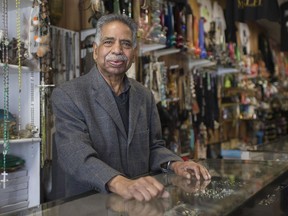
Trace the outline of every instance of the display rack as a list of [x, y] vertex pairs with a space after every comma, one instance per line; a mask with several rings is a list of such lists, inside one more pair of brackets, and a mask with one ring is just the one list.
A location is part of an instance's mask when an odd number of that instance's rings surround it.
[[[17, 139], [13, 139], [9, 140], [10, 144], [8, 154], [15, 155], [25, 160], [25, 166], [24, 168], [28, 170], [29, 182], [28, 187], [29, 207], [35, 206], [40, 204], [40, 143], [41, 139], [38, 137], [34, 137], [33, 138]], [[21, 129], [24, 129], [26, 124], [30, 124], [32, 120], [34, 122], [34, 126], [39, 130], [40, 126], [40, 116], [39, 109], [40, 111], [39, 92], [39, 87], [40, 73], [31, 71], [27, 68], [23, 66], [22, 71], [23, 71], [22, 76], [21, 107], [20, 120]], [[19, 93], [17, 87], [18, 79], [18, 75], [17, 70], [13, 65], [9, 70], [10, 74], [9, 78], [10, 82], [10, 99], [9, 112], [13, 114], [17, 119], [18, 113], [18, 95]], [[3, 140], [0, 140], [0, 150], [2, 153], [3, 147]], [[3, 83], [3, 77], [1, 73], [0, 78], [0, 83]], [[3, 101], [1, 97], [0, 107], [3, 107]], [[34, 80], [31, 80], [31, 74], [34, 78]], [[30, 90], [34, 90], [33, 94]]]
[[[32, 138], [18, 139], [14, 137], [9, 139], [9, 143], [8, 154], [17, 156], [26, 161], [25, 162], [23, 169], [27, 170], [28, 179], [28, 207], [36, 206], [40, 204], [40, 146], [41, 140], [39, 136], [40, 126], [40, 93], [39, 89], [40, 81], [40, 72], [31, 69], [25, 66], [21, 66], [21, 91], [19, 91], [19, 82], [18, 65], [9, 65], [9, 111], [17, 120], [17, 131], [25, 129], [26, 125], [31, 124], [39, 131], [33, 134]], [[8, 1], [8, 39], [10, 40], [16, 37], [16, 1]], [[27, 1], [21, 1], [21, 22], [23, 22], [23, 17], [29, 18], [32, 5], [32, 1], [25, 0]], [[1, 92], [2, 94], [3, 86], [3, 72], [0, 73]], [[3, 97], [1, 95], [0, 100], [0, 108], [3, 109], [4, 105]], [[3, 145], [4, 141], [0, 139], [0, 152], [3, 152]], [[24, 31], [27, 26], [21, 25], [21, 32]], [[0, 64], [1, 69], [4, 64]]]

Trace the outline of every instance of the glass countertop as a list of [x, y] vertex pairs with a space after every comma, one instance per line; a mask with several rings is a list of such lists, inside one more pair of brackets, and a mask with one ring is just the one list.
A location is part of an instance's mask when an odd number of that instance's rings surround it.
[[288, 137], [286, 136], [272, 142], [266, 144], [260, 145], [257, 147], [257, 151], [267, 151], [271, 152], [286, 153], [288, 154]]
[[255, 160], [275, 160], [280, 161], [278, 160], [288, 161], [288, 137], [286, 136], [275, 141], [265, 144], [257, 146], [257, 150], [242, 151], [241, 156], [242, 159]]
[[175, 216], [182, 215], [186, 216], [207, 215], [228, 215], [245, 205], [246, 201], [254, 197], [260, 191], [268, 185], [277, 180], [281, 176], [288, 174], [288, 163], [284, 161], [222, 160], [218, 159], [209, 159], [211, 160], [198, 161], [210, 170], [212, 177], [211, 181], [198, 181], [194, 179], [188, 180], [171, 173], [154, 175], [154, 177], [164, 184], [166, 189], [170, 194], [170, 198], [156, 198], [148, 202], [141, 202], [134, 200], [126, 200], [115, 194], [106, 194], [88, 193], [73, 198], [60, 200], [53, 202], [45, 203], [39, 206], [22, 211], [13, 213], [12, 215], [31, 215], [36, 216], [41, 215], [50, 216], [75, 216], [89, 215], [110, 216], [118, 215], [125, 216]]

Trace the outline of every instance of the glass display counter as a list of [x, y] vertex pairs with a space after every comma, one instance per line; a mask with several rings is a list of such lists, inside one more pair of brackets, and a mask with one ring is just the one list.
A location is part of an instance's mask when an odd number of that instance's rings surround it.
[[287, 161], [288, 159], [288, 137], [286, 136], [275, 141], [265, 144], [257, 146], [257, 150], [246, 151], [242, 151], [241, 154], [241, 159], [250, 160], [278, 160], [276, 161], [282, 160]]
[[[240, 215], [274, 215], [288, 215], [288, 183], [287, 179], [279, 178], [264, 189], [256, 196], [250, 201], [250, 204], [248, 204], [237, 213]], [[257, 150], [249, 151], [245, 151], [241, 152], [241, 158], [246, 160], [269, 161], [288, 161], [288, 137], [286, 136], [278, 139], [274, 141], [258, 146]]]
[[258, 146], [257, 150], [260, 151], [266, 151], [278, 153], [287, 153], [288, 155], [288, 137], [286, 136], [284, 136], [272, 142], [266, 144], [260, 145]]
[[[125, 200], [114, 194], [105, 194], [89, 193], [68, 199], [60, 200], [53, 202], [45, 203], [37, 207], [13, 213], [12, 215], [33, 215], [58, 216], [89, 215], [110, 216], [115, 215], [128, 216], [173, 216], [182, 215], [186, 216], [207, 215], [245, 215], [254, 215], [252, 210], [257, 209], [260, 202], [268, 194], [264, 191], [268, 189], [279, 193], [280, 198], [279, 203], [283, 202], [282, 207], [278, 205], [277, 213], [284, 215], [288, 205], [288, 196], [287, 192], [282, 194], [281, 191], [285, 191], [285, 185], [280, 185], [288, 179], [288, 163], [284, 161], [260, 161], [228, 160], [212, 159], [198, 162], [206, 166], [210, 171], [212, 178], [210, 181], [204, 181], [188, 180], [171, 173], [154, 175], [156, 178], [165, 185], [166, 190], [170, 193], [170, 197], [165, 199], [154, 199], [149, 202], [139, 202], [135, 200]], [[279, 184], [278, 191], [274, 188]]]

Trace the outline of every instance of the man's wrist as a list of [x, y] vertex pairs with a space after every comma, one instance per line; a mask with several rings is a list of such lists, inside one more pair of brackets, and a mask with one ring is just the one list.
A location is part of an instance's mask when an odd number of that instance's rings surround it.
[[109, 192], [114, 192], [114, 194], [117, 190], [117, 187], [121, 181], [121, 179], [122, 181], [124, 177], [121, 175], [116, 175], [118, 176], [114, 176], [111, 180], [107, 182], [106, 187], [107, 188]]
[[176, 162], [182, 162], [180, 161], [171, 161], [170, 166], [170, 170], [174, 171], [174, 169]]
[[162, 171], [165, 172], [173, 171], [172, 167], [170, 166], [175, 162], [177, 161], [169, 161], [167, 162], [166, 162], [160, 165]]

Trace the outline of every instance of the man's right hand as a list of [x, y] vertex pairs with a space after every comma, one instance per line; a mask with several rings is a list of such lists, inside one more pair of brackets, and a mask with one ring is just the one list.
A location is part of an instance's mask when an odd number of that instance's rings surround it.
[[119, 195], [125, 199], [135, 199], [139, 201], [148, 201], [156, 197], [166, 198], [170, 197], [168, 192], [164, 190], [164, 186], [158, 181], [154, 178], [150, 176], [143, 177], [134, 180], [128, 179], [122, 176], [116, 176], [109, 181], [107, 185], [110, 191]]

